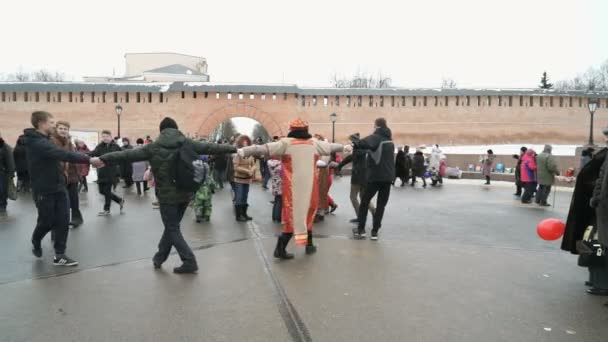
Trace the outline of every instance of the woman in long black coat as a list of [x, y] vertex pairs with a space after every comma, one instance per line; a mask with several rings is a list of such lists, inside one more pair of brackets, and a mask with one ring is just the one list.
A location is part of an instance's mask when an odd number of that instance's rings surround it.
[[408, 182], [409, 178], [410, 167], [408, 167], [406, 159], [406, 153], [400, 146], [396, 155], [395, 166], [395, 179], [392, 184], [395, 185], [397, 178], [401, 179], [402, 185], [401, 183], [402, 188]]
[[29, 192], [30, 186], [30, 182], [28, 170], [27, 165], [26, 153], [25, 148], [25, 136], [23, 135], [18, 138], [18, 139], [15, 147], [13, 151], [13, 155], [17, 174], [18, 183], [17, 190], [21, 192]]
[[422, 151], [417, 150], [415, 154], [414, 154], [412, 166], [412, 181], [411, 186], [415, 186], [416, 181], [416, 177], [420, 177], [422, 179], [423, 183], [423, 187], [427, 187], [426, 180], [424, 174], [426, 170], [425, 163], [425, 158], [422, 152]]

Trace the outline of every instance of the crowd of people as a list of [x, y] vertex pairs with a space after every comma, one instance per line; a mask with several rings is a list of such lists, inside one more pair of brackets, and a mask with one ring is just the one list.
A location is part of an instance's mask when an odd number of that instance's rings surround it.
[[[164, 230], [152, 262], [155, 268], [161, 268], [174, 246], [182, 261], [182, 265], [173, 269], [175, 273], [192, 273], [198, 270], [196, 258], [181, 234], [180, 223], [188, 207], [192, 205], [197, 223], [207, 222], [211, 219], [213, 194], [224, 187], [225, 181], [230, 184], [236, 222], [246, 222], [253, 219], [249, 214], [249, 189], [259, 171], [263, 189], [269, 189], [273, 197], [272, 220], [283, 225], [283, 231], [277, 241], [274, 256], [280, 259], [290, 259], [294, 256], [285, 250], [292, 236], [310, 255], [316, 251], [312, 236], [312, 225], [336, 210], [337, 205], [329, 193], [334, 176], [349, 162], [353, 163], [351, 199], [356, 213], [354, 235], [356, 239], [364, 239], [368, 208], [373, 216], [372, 239], [377, 239], [390, 189], [396, 178], [394, 148], [386, 121], [381, 118], [375, 121], [375, 132], [364, 139], [355, 133], [346, 149], [352, 152], [342, 161], [343, 145], [329, 142], [320, 135], [311, 136], [306, 121], [299, 119], [291, 121], [287, 137], [274, 137], [268, 143], [242, 135], [212, 143], [190, 139], [184, 136], [173, 119], [167, 117], [160, 122], [158, 140], [138, 138], [134, 147], [128, 137], [113, 137], [110, 130], [102, 130], [99, 144], [92, 150], [83, 141], [70, 137], [70, 122], [58, 121], [49, 112], [37, 111], [31, 115], [32, 128], [25, 129], [14, 150], [0, 137], [0, 213], [6, 214], [7, 198], [16, 199], [14, 193], [31, 194], [38, 212], [37, 222], [31, 238], [32, 252], [38, 258], [43, 257], [42, 240], [50, 231], [54, 249], [53, 264], [57, 266], [75, 266], [79, 263], [66, 254], [69, 229], [84, 225], [84, 218], [79, 206], [79, 194], [88, 192], [90, 166], [96, 168], [98, 190], [104, 201], [100, 216], [111, 216], [113, 202], [122, 214], [126, 201], [115, 192], [121, 178], [126, 189], [136, 187], [138, 196], [143, 196], [153, 187]], [[183, 169], [193, 169], [196, 187], [183, 187]], [[188, 152], [194, 153], [196, 157], [188, 166]], [[370, 200], [378, 194], [375, 207]], [[398, 155], [397, 163], [401, 162], [403, 155]]]
[[515, 170], [515, 181], [516, 191], [515, 196], [520, 197], [523, 204], [531, 204], [534, 196], [536, 204], [545, 207], [552, 206], [547, 202], [552, 188], [555, 183], [555, 176], [560, 176], [560, 170], [555, 157], [552, 153], [552, 145], [545, 145], [542, 153], [538, 154], [531, 148], [521, 147], [519, 155], [513, 155], [517, 160], [517, 164]]

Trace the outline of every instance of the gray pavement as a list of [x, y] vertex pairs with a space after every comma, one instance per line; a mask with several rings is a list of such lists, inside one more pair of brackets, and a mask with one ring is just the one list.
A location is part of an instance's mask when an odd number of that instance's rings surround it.
[[152, 270], [151, 259], [162, 230], [159, 213], [151, 208], [151, 197], [138, 198], [127, 192], [126, 214], [105, 218], [95, 217], [102, 200], [93, 190], [82, 199], [86, 225], [71, 231], [67, 253], [81, 263], [74, 269], [56, 268], [51, 265], [52, 246], [48, 238], [43, 245], [45, 257], [37, 261], [30, 253], [29, 239], [37, 214], [27, 197], [9, 204], [9, 217], [0, 221], [0, 341], [396, 341], [606, 341], [608, 309], [602, 305], [608, 299], [589, 296], [584, 292], [586, 270], [576, 266], [576, 257], [559, 250], [559, 242], [540, 241], [535, 232], [536, 223], [546, 217], [566, 218], [571, 192], [559, 189], [555, 210], [524, 206], [512, 199], [513, 186], [499, 182], [487, 188], [477, 182], [451, 181], [442, 188], [393, 188], [379, 242], [351, 240], [349, 219], [355, 216], [348, 200], [349, 178], [336, 179], [331, 193], [341, 207], [315, 228], [319, 253], [309, 257], [291, 244], [289, 248], [296, 251], [296, 259], [286, 262], [273, 260], [272, 251], [280, 226], [270, 221], [271, 196], [255, 185], [250, 195], [252, 223], [240, 224], [234, 221], [226, 189], [216, 194], [211, 224], [195, 224], [190, 210], [183, 222], [183, 232], [195, 250], [201, 271], [195, 276], [175, 276], [170, 269], [180, 261], [174, 254], [161, 272]]

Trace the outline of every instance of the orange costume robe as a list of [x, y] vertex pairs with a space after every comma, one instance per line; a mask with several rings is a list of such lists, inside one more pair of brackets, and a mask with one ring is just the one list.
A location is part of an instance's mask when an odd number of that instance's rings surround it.
[[308, 231], [312, 231], [313, 221], [318, 207], [319, 195], [318, 171], [317, 162], [321, 156], [327, 156], [334, 152], [341, 152], [344, 146], [340, 144], [334, 144], [314, 139], [281, 138], [280, 140], [263, 145], [256, 145], [243, 148], [238, 151], [245, 156], [262, 155], [281, 157], [282, 163], [282, 189], [283, 193], [282, 198], [283, 203], [282, 216], [284, 222], [283, 233], [294, 233], [296, 245], [306, 245], [307, 241]]

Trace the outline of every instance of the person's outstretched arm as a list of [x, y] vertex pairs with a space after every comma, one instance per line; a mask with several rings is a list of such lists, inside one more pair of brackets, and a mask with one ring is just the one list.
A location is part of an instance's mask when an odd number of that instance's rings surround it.
[[235, 153], [236, 149], [233, 145], [221, 144], [201, 142], [190, 140], [193, 146], [195, 151], [199, 154], [204, 155], [213, 155], [222, 154]]
[[47, 139], [40, 139], [41, 141], [36, 144], [35, 147], [41, 154], [51, 159], [72, 163], [85, 164], [89, 164], [90, 157], [86, 155], [79, 153], [65, 150], [58, 147], [49, 140]]
[[145, 147], [128, 150], [113, 152], [101, 156], [98, 158], [106, 164], [110, 163], [127, 162], [131, 162], [144, 161], [149, 160], [151, 156], [150, 145], [146, 145]]

